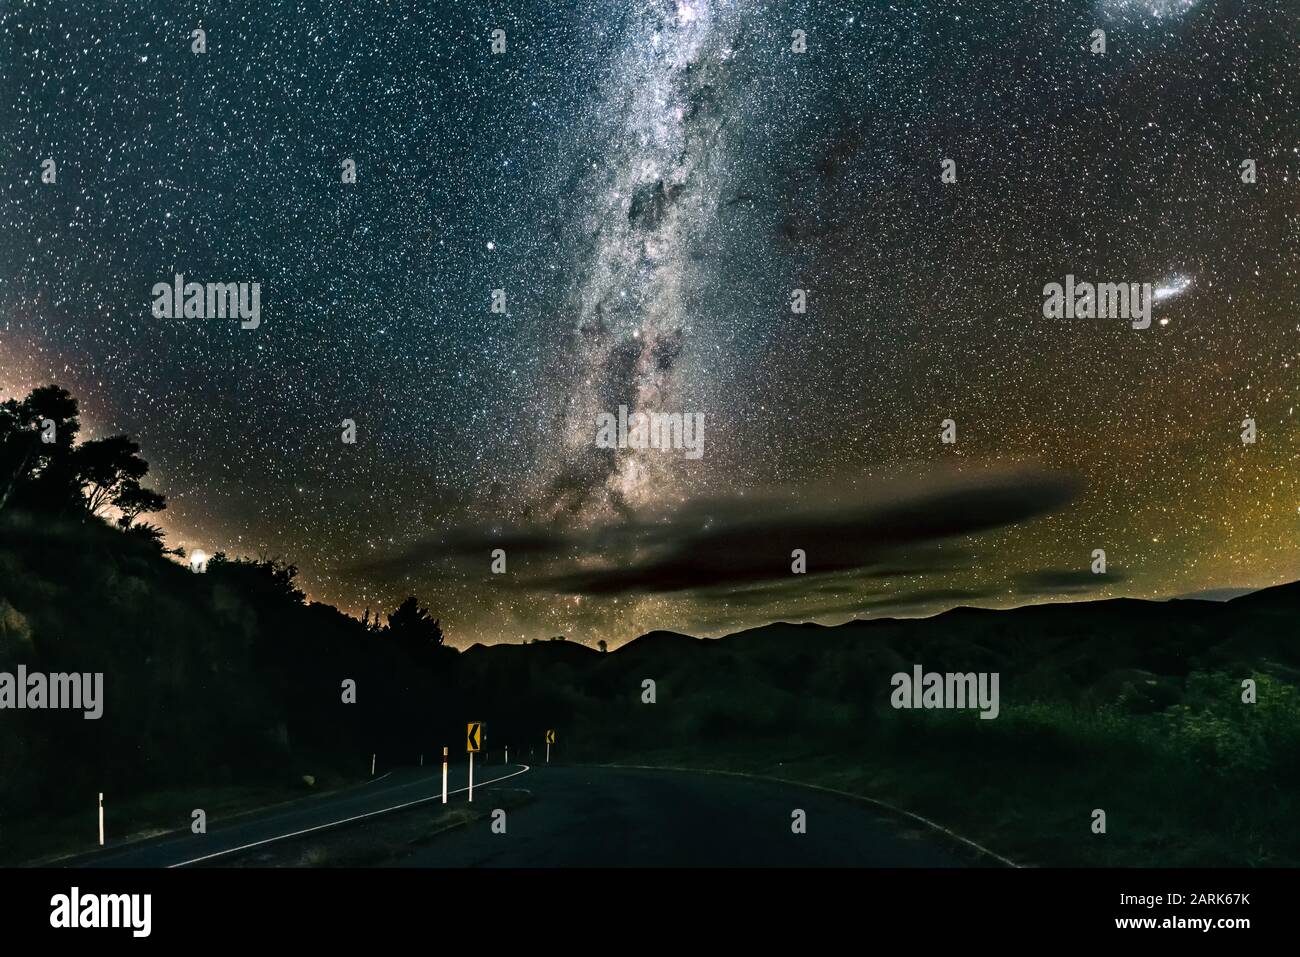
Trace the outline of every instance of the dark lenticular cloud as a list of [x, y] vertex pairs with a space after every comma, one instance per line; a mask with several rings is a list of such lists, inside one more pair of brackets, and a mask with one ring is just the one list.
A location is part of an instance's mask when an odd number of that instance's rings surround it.
[[[940, 544], [1030, 520], [1063, 509], [1079, 491], [1078, 479], [1065, 475], [1024, 469], [1013, 472], [949, 480], [901, 493], [896, 489], [837, 496], [835, 502], [809, 503], [797, 489], [758, 497], [700, 500], [665, 513], [579, 530], [553, 526], [543, 529], [460, 528], [438, 541], [425, 541], [401, 555], [349, 570], [378, 575], [466, 575], [465, 564], [483, 569], [487, 554], [499, 547], [522, 558], [522, 566], [510, 587], [545, 593], [556, 592], [589, 596], [644, 595], [684, 592], [715, 593], [721, 590], [774, 586], [773, 598], [799, 596], [780, 593], [786, 588], [806, 590], [808, 580], [851, 573], [856, 577], [917, 576], [946, 571], [959, 551], [952, 549], [945, 557], [934, 549]], [[807, 556], [807, 576], [793, 575], [792, 552], [801, 548]], [[738, 592], [737, 600], [753, 602], [760, 596]]]

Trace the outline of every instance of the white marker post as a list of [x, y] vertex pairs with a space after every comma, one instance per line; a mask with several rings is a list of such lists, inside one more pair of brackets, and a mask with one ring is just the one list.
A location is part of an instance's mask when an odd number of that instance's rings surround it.
[[468, 801], [472, 803], [473, 797], [473, 778], [474, 756], [474, 751], [469, 751], [468, 778]]
[[505, 749], [505, 756], [504, 763], [508, 765], [509, 761], [508, 760], [508, 746], [506, 746]]
[[421, 752], [419, 763], [420, 767], [423, 767], [424, 762], [423, 760], [424, 756]]
[[373, 777], [375, 773], [376, 763], [376, 754], [372, 752], [372, 759], [371, 776]]
[[549, 739], [546, 743], [546, 763], [549, 764], [549, 760], [550, 744]]
[[448, 799], [447, 789], [448, 773], [448, 748], [444, 746], [443, 751], [442, 780], [442, 803], [445, 805]]
[[98, 824], [99, 846], [103, 847], [105, 843], [104, 812], [104, 797], [103, 792], [98, 792]]

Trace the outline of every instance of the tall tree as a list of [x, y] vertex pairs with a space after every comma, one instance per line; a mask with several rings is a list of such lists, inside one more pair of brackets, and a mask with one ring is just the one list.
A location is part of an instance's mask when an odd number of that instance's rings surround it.
[[22, 400], [10, 399], [0, 404], [0, 509], [25, 495], [30, 499], [26, 504], [42, 508], [61, 508], [76, 488], [70, 464], [74, 440], [80, 427], [77, 402], [66, 390], [52, 384], [36, 388]]
[[139, 456], [140, 446], [126, 435], [120, 435], [84, 442], [73, 451], [73, 463], [76, 476], [85, 493], [86, 506], [90, 513], [96, 515], [112, 504], [131, 482], [137, 483], [148, 472], [148, 463]]

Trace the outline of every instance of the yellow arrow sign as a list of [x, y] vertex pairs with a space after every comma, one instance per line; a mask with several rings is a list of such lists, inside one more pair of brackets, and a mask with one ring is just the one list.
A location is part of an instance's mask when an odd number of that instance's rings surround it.
[[547, 730], [545, 740], [547, 744], [555, 744], [555, 736], [556, 732], [553, 730]]
[[481, 740], [482, 722], [472, 722], [467, 724], [467, 752], [477, 752], [480, 750]]

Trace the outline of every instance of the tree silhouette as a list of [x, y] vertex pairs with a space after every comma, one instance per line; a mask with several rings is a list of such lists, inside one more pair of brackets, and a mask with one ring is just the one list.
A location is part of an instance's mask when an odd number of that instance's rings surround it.
[[138, 481], [148, 472], [148, 463], [139, 456], [140, 446], [126, 435], [119, 435], [83, 443], [74, 450], [72, 457], [77, 479], [85, 492], [87, 508], [92, 515], [97, 515], [104, 509], [112, 505], [117, 497], [128, 491], [129, 482], [138, 486]]
[[296, 580], [298, 572], [296, 565], [284, 562], [277, 558], [264, 558], [254, 559], [242, 558], [228, 559], [221, 551], [208, 559], [207, 574], [221, 577], [239, 583], [251, 595], [255, 595], [264, 608], [282, 609], [304, 604], [306, 595], [297, 587]]
[[439, 620], [431, 617], [427, 608], [420, 608], [418, 599], [414, 596], [408, 596], [394, 612], [387, 615], [387, 634], [397, 643], [411, 650], [418, 651], [442, 646], [444, 639]]
[[124, 529], [129, 529], [140, 514], [157, 512], [166, 509], [166, 500], [165, 496], [141, 486], [136, 479], [127, 479], [112, 500], [112, 504], [122, 513], [117, 523]]
[[23, 400], [9, 399], [0, 404], [0, 511], [13, 502], [21, 502], [24, 506], [41, 510], [56, 510], [66, 506], [75, 494], [75, 480], [70, 462], [74, 439], [80, 427], [77, 402], [67, 391], [55, 384], [36, 388]]

